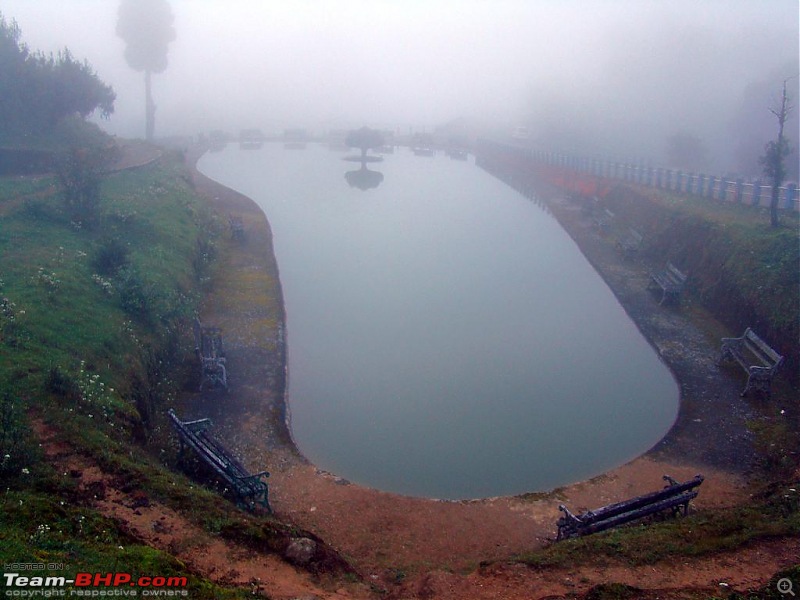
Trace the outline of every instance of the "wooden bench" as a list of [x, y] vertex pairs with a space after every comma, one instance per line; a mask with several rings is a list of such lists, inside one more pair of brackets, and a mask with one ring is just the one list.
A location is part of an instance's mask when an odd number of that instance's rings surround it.
[[684, 515], [688, 514], [688, 505], [698, 494], [697, 489], [705, 479], [701, 474], [686, 482], [680, 483], [665, 474], [666, 487], [659, 491], [640, 496], [621, 502], [605, 506], [576, 515], [570, 512], [563, 504], [558, 507], [564, 514], [557, 522], [558, 531], [557, 540], [560, 540], [592, 534], [652, 515], [669, 510], [675, 515], [682, 510]]
[[670, 262], [667, 262], [663, 271], [651, 274], [648, 288], [656, 286], [660, 287], [663, 292], [659, 305], [663, 304], [667, 299], [678, 300], [687, 280], [687, 275], [682, 272]]
[[624, 258], [631, 258], [639, 249], [643, 242], [643, 235], [633, 228], [629, 228], [625, 236], [618, 239], [616, 244], [618, 249], [622, 254]]
[[251, 475], [237, 459], [218, 441], [209, 435], [208, 430], [211, 426], [210, 418], [184, 422], [179, 419], [173, 409], [169, 409], [168, 415], [179, 438], [180, 446], [180, 455], [183, 459], [186, 447], [191, 448], [202, 461], [206, 464], [229, 486], [229, 490], [234, 493], [238, 506], [252, 510], [258, 505], [271, 512], [268, 497], [268, 487], [263, 478], [269, 477], [269, 473], [264, 471]]
[[229, 226], [231, 234], [231, 238], [237, 240], [244, 240], [244, 226], [242, 218], [239, 216], [229, 215]]
[[780, 355], [758, 336], [749, 326], [742, 336], [737, 338], [722, 338], [721, 350], [718, 365], [727, 359], [733, 359], [743, 368], [748, 375], [746, 385], [740, 396], [744, 397], [752, 389], [770, 394], [771, 381], [783, 362], [784, 357]]
[[201, 368], [201, 379], [198, 391], [202, 391], [204, 384], [208, 383], [213, 387], [221, 386], [227, 390], [227, 374], [225, 365], [226, 361], [222, 335], [218, 328], [203, 326], [199, 320], [195, 319], [193, 328], [195, 341], [195, 349]]
[[615, 214], [607, 208], [605, 208], [594, 217], [593, 222], [594, 227], [601, 233], [605, 233], [609, 231], [611, 227], [611, 225], [615, 218]]

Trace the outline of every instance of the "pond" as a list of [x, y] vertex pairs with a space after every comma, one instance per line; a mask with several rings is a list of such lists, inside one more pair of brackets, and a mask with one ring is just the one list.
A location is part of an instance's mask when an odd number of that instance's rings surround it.
[[289, 377], [288, 398], [293, 439], [305, 456], [321, 469], [366, 486], [414, 496], [460, 499], [542, 491], [599, 474], [644, 453], [664, 436], [677, 416], [679, 391], [673, 377], [578, 248], [550, 214], [469, 161], [417, 155], [404, 148], [363, 169], [322, 145], [293, 150], [269, 143], [252, 151], [233, 146], [204, 156], [198, 166], [209, 177], [254, 199], [270, 221], [286, 306]]

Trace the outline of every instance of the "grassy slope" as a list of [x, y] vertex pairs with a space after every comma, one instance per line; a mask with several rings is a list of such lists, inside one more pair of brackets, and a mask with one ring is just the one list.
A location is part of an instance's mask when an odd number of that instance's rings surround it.
[[[645, 235], [642, 251], [651, 261], [670, 260], [689, 272], [689, 301], [697, 301], [739, 335], [751, 325], [789, 360], [782, 373], [790, 387], [797, 384], [800, 293], [800, 270], [798, 266], [798, 215], [784, 213], [781, 227], [771, 230], [766, 209], [716, 202], [650, 190], [639, 190], [619, 185], [604, 200], [616, 214], [615, 233], [622, 236], [632, 226]], [[706, 513], [653, 526], [623, 528], [587, 538], [559, 543], [544, 550], [520, 557], [522, 562], [535, 566], [601, 562], [614, 558], [633, 565], [652, 564], [673, 556], [696, 556], [733, 549], [760, 539], [796, 536], [800, 531], [800, 481], [796, 481], [800, 444], [795, 411], [785, 419], [789, 425], [756, 430], [764, 471], [758, 474], [752, 505]]]
[[[32, 403], [41, 402], [46, 380], [58, 370], [66, 396], [85, 387], [72, 410], [88, 414], [90, 408], [109, 413], [102, 426], [110, 428], [130, 426], [124, 419], [136, 417], [132, 412], [129, 371], [138, 367], [149, 350], [163, 347], [171, 328], [191, 313], [196, 297], [192, 261], [198, 230], [194, 213], [200, 209], [188, 191], [175, 184], [175, 172], [163, 167], [117, 174], [110, 177], [104, 188], [103, 214], [95, 228], [77, 227], [62, 211], [57, 195], [27, 199], [8, 208], [0, 238], [2, 294], [12, 304], [4, 317], [0, 350], [0, 381], [5, 389]], [[99, 251], [113, 238], [126, 249], [124, 275], [97, 264]], [[2, 186], [3, 199], [16, 196], [14, 186]]]
[[690, 274], [688, 286], [697, 299], [718, 318], [739, 335], [750, 325], [788, 360], [784, 373], [796, 379], [800, 363], [800, 319], [800, 265], [798, 229], [798, 214], [783, 213], [781, 228], [770, 229], [767, 209], [713, 201], [655, 190], [637, 190], [620, 185], [605, 199], [622, 221], [618, 226], [633, 226], [645, 234], [644, 251], [651, 258], [669, 259]]
[[[169, 555], [137, 543], [111, 521], [99, 515], [79, 493], [74, 482], [43, 461], [36, 441], [31, 438], [30, 419], [39, 418], [55, 427], [66, 442], [133, 487], [182, 512], [205, 529], [267, 551], [279, 548], [286, 538], [287, 528], [267, 518], [244, 517], [231, 504], [197, 487], [163, 463], [174, 466], [174, 454], [165, 431], [149, 426], [146, 419], [166, 409], [183, 375], [180, 365], [188, 364], [185, 328], [198, 300], [201, 282], [207, 278], [216, 226], [207, 206], [192, 191], [178, 156], [148, 168], [112, 174], [103, 185], [101, 213], [94, 228], [77, 227], [63, 211], [52, 181], [0, 180], [0, 298], [4, 299], [0, 316], [0, 477], [3, 524], [0, 530], [0, 562], [62, 562], [72, 566], [66, 576], [76, 571], [109, 571], [134, 569], [138, 574], [185, 575], [185, 567]], [[196, 576], [188, 577], [193, 597], [245, 596], [245, 591], [223, 590]], [[123, 259], [103, 262], [99, 257], [112, 238], [120, 243]]]
[[[174, 462], [165, 433], [142, 422], [142, 418], [166, 407], [183, 376], [179, 366], [192, 349], [181, 346], [181, 329], [198, 300], [217, 226], [207, 207], [193, 194], [176, 156], [153, 167], [115, 174], [103, 185], [102, 215], [94, 229], [76, 227], [63, 212], [51, 180], [0, 180], [0, 298], [7, 299], [0, 313], [0, 443], [0, 483], [3, 487], [0, 556], [3, 562], [22, 561], [66, 562], [83, 570], [111, 571], [134, 567], [142, 574], [183, 574], [184, 567], [168, 555], [136, 543], [113, 522], [97, 514], [77, 493], [74, 484], [40, 460], [26, 424], [33, 414], [57, 425], [64, 438], [107, 470], [132, 482], [160, 501], [186, 513], [207, 531], [225, 535], [260, 549], [274, 550], [282, 545], [281, 524], [243, 516], [213, 494], [191, 486], [188, 480], [161, 464]], [[533, 566], [614, 557], [633, 562], [653, 562], [671, 554], [699, 554], [737, 545], [756, 538], [785, 535], [799, 531], [797, 499], [780, 486], [758, 500], [755, 508], [705, 515], [643, 531], [634, 527], [591, 539], [565, 543], [523, 558]], [[719, 256], [718, 250], [704, 254], [692, 251], [688, 240], [697, 235], [675, 237], [676, 228], [712, 228], [729, 253], [736, 284], [754, 297], [754, 306], [777, 307], [776, 327], [784, 327], [783, 320], [792, 308], [770, 301], [778, 286], [788, 286], [787, 295], [797, 286], [794, 280], [770, 274], [791, 271], [787, 250], [797, 239], [791, 227], [775, 232], [738, 216], [739, 206], [708, 224], [701, 207], [661, 197], [658, 210], [670, 215], [662, 229], [649, 231], [651, 250], [683, 262]], [[97, 256], [113, 237], [128, 248], [126, 269], [98, 274]], [[189, 577], [201, 597], [219, 597], [240, 592], [220, 590], [196, 577]], [[702, 274], [695, 290], [701, 295], [714, 288], [714, 278]], [[626, 214], [634, 226], [654, 222], [632, 208]], [[764, 276], [769, 294], [749, 285], [754, 272]], [[713, 273], [698, 262], [691, 268], [694, 273]], [[152, 458], [163, 448], [162, 461]]]

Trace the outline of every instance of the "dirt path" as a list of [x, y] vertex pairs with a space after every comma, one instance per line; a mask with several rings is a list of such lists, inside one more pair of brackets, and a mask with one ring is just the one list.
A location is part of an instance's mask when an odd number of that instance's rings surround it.
[[612, 582], [627, 585], [637, 589], [636, 598], [697, 598], [726, 597], [733, 591], [744, 593], [760, 589], [773, 575], [778, 568], [794, 564], [800, 552], [800, 540], [761, 543], [754, 547], [701, 559], [662, 562], [654, 566], [631, 567], [620, 563], [569, 569], [559, 568], [536, 570], [520, 565], [499, 564], [479, 569], [466, 576], [440, 571], [430, 572], [403, 586], [398, 598], [420, 598], [442, 600], [538, 600], [562, 598], [574, 598], [589, 591], [595, 586]]
[[71, 446], [59, 441], [55, 431], [37, 419], [32, 424], [43, 451], [50, 464], [74, 478], [80, 495], [101, 514], [118, 522], [126, 532], [140, 542], [168, 553], [181, 561], [190, 570], [222, 586], [244, 588], [276, 600], [287, 600], [302, 597], [323, 600], [342, 600], [356, 597], [353, 590], [327, 591], [314, 582], [309, 574], [294, 568], [275, 555], [256, 553], [249, 549], [213, 536], [170, 508], [149, 498], [142, 491], [125, 492], [120, 489], [118, 478], [105, 472], [92, 461], [75, 453]]
[[[386, 586], [385, 598], [415, 598], [445, 600], [529, 600], [570, 597], [585, 593], [598, 584], [616, 582], [647, 591], [636, 595], [641, 598], [680, 598], [689, 589], [704, 596], [735, 590], [742, 592], [758, 589], [780, 568], [793, 564], [800, 552], [800, 539], [760, 543], [733, 553], [725, 553], [697, 560], [661, 562], [656, 566], [631, 567], [623, 564], [535, 570], [521, 565], [498, 563], [459, 574], [450, 569], [434, 568], [409, 577], [394, 571], [395, 584], [369, 577], [368, 581]], [[92, 461], [75, 453], [69, 445], [59, 441], [55, 432], [40, 420], [34, 420], [33, 426], [48, 462], [77, 480], [79, 493], [104, 516], [114, 519], [136, 540], [170, 554], [180, 560], [191, 571], [220, 585], [250, 589], [254, 596], [282, 600], [353, 600], [377, 597], [360, 585], [348, 585], [335, 590], [325, 590], [306, 573], [296, 569], [273, 555], [255, 553], [250, 549], [215, 537], [197, 527], [180, 514], [160, 503], [150, 499], [140, 491], [128, 493], [120, 489], [116, 478], [104, 472]], [[397, 532], [372, 532], [369, 539], [388, 538]], [[352, 527], [359, 523], [359, 515], [342, 519]], [[439, 523], [435, 515], [428, 515], [430, 529], [435, 529]], [[598, 483], [586, 482], [582, 491], [590, 491]]]

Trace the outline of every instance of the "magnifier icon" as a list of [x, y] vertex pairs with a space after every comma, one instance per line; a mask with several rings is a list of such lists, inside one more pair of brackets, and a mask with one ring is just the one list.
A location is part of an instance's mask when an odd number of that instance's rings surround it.
[[793, 590], [793, 585], [792, 581], [788, 578], [780, 578], [777, 583], [777, 591], [783, 595], [789, 594], [793, 597], [797, 596]]

